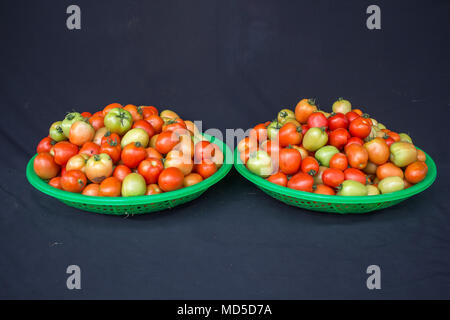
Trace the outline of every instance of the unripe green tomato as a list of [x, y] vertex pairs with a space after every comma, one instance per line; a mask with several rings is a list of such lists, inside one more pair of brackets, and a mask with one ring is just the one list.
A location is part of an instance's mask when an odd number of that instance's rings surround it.
[[349, 101], [342, 98], [340, 98], [332, 104], [332, 111], [335, 113], [343, 113], [344, 115], [349, 112], [351, 111], [352, 107], [350, 102]]
[[324, 129], [316, 127], [312, 128], [310, 128], [305, 134], [303, 138], [303, 146], [306, 150], [311, 151], [315, 151], [326, 145], [328, 141], [328, 136]]
[[136, 173], [129, 173], [125, 178], [122, 183], [122, 187], [121, 192], [123, 197], [138, 196], [145, 195], [147, 188], [145, 180], [140, 174]]
[[383, 130], [381, 129], [386, 129], [386, 126], [381, 123], [378, 123], [377, 125], [378, 129]]
[[366, 186], [368, 193], [369, 197], [371, 195], [379, 195], [380, 193], [379, 189], [376, 186], [372, 185], [368, 185]]
[[295, 114], [292, 110], [288, 109], [283, 109], [278, 113], [277, 118], [277, 119], [280, 124], [284, 124], [285, 123], [287, 119], [295, 119]]
[[49, 130], [49, 137], [58, 142], [68, 139], [67, 138], [63, 131], [62, 126], [62, 121], [57, 121], [52, 124]]
[[148, 146], [149, 140], [149, 136], [147, 132], [144, 129], [140, 128], [135, 128], [130, 130], [125, 134], [121, 140], [121, 147], [123, 148], [130, 143], [138, 142], [140, 143], [142, 147], [146, 148]]
[[345, 180], [341, 185], [337, 195], [344, 196], [366, 196], [368, 195], [368, 191], [365, 185], [357, 181], [351, 180]]
[[61, 126], [65, 136], [69, 139], [70, 129], [73, 123], [77, 121], [84, 120], [84, 118], [80, 113], [76, 112], [70, 112], [72, 113], [68, 113], [65, 118], [62, 122]]
[[394, 142], [390, 147], [390, 161], [399, 167], [404, 167], [408, 165], [417, 160], [417, 150], [413, 144], [406, 142]]
[[104, 125], [110, 132], [115, 133], [122, 135], [126, 133], [132, 126], [133, 122], [132, 115], [126, 110], [119, 108], [112, 108], [107, 114], [104, 119]]
[[397, 191], [403, 190], [404, 188], [405, 183], [404, 183], [403, 179], [397, 176], [392, 176], [382, 179], [378, 184], [378, 188], [381, 192], [382, 194], [391, 193]]
[[318, 160], [320, 165], [324, 166], [329, 167], [329, 163], [332, 157], [337, 153], [339, 153], [339, 151], [336, 147], [329, 145], [327, 146], [321, 147], [321, 148], [317, 150], [315, 154], [315, 158]]
[[269, 139], [273, 140], [277, 138], [278, 133], [279, 129], [283, 126], [277, 121], [272, 121], [267, 128], [267, 135]]
[[413, 143], [411, 138], [408, 134], [404, 133], [399, 133], [401, 143], [402, 142], [408, 142], [412, 144]]
[[264, 178], [269, 176], [272, 174], [273, 168], [272, 160], [268, 153], [262, 150], [260, 150], [251, 154], [246, 164], [248, 170], [257, 175]]

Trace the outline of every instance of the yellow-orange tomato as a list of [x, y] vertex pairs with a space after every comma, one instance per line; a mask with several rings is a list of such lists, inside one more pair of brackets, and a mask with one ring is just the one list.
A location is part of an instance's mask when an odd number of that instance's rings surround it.
[[179, 169], [185, 176], [191, 173], [193, 169], [194, 165], [194, 163], [191, 157], [187, 155], [182, 154], [180, 151], [174, 150], [168, 153], [164, 162], [164, 167], [167, 168], [174, 167]]
[[426, 160], [426, 155], [423, 151], [416, 148], [417, 152], [417, 159], [418, 161], [422, 161], [425, 162]]
[[123, 109], [128, 111], [131, 115], [134, 123], [135, 122], [143, 119], [142, 112], [142, 110], [136, 106], [131, 104], [129, 104], [124, 107], [123, 108]]
[[121, 182], [118, 178], [114, 177], [110, 177], [105, 179], [101, 182], [101, 183], [99, 187], [99, 196], [113, 197], [117, 197], [121, 195]]
[[362, 146], [358, 144], [352, 144], [345, 147], [345, 152], [347, 156], [349, 164], [351, 167], [359, 169], [364, 169], [367, 165], [368, 160], [369, 158], [368, 151]]
[[413, 184], [415, 184], [421, 181], [426, 177], [428, 170], [428, 166], [422, 161], [416, 161], [407, 166], [405, 170], [405, 179], [409, 182]]
[[318, 110], [314, 100], [312, 99], [301, 99], [296, 106], [295, 111], [295, 116], [296, 120], [302, 124], [306, 123], [308, 118], [310, 115]]
[[368, 152], [369, 161], [377, 165], [381, 165], [387, 162], [389, 158], [390, 154], [389, 146], [386, 143], [384, 139], [380, 138], [375, 138], [363, 144], [365, 148]]
[[388, 162], [378, 167], [376, 171], [377, 179], [382, 180], [385, 178], [393, 176], [397, 176], [401, 178], [405, 177], [404, 176], [403, 171], [392, 163]]
[[88, 123], [84, 121], [78, 120], [80, 121], [75, 121], [70, 128], [69, 139], [70, 142], [78, 146], [82, 146], [83, 144], [87, 142], [92, 141], [95, 135], [95, 129]]
[[66, 169], [67, 171], [72, 170], [79, 170], [83, 172], [85, 172], [85, 169], [86, 163], [89, 158], [90, 157], [86, 154], [77, 154], [69, 159], [66, 165]]
[[83, 195], [92, 196], [98, 196], [99, 194], [99, 185], [94, 183], [87, 185], [82, 192]]
[[250, 152], [255, 151], [257, 150], [258, 144], [256, 138], [257, 137], [252, 138], [248, 137], [246, 137], [239, 142], [237, 147], [239, 152], [242, 153], [244, 150], [249, 149]]
[[199, 174], [195, 173], [190, 173], [190, 174], [184, 177], [184, 179], [183, 183], [184, 187], [188, 187], [196, 184], [204, 180], [203, 179]]
[[317, 184], [315, 188], [314, 193], [318, 194], [329, 195], [335, 195], [335, 191], [330, 187], [326, 185], [322, 184]]

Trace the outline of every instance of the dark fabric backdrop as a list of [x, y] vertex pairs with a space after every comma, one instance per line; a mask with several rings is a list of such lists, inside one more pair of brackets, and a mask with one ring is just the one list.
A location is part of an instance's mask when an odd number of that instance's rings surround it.
[[[375, 1], [381, 8], [382, 30], [371, 31], [366, 28], [366, 8], [374, 1], [184, 1], [18, 1], [9, 0], [0, 2], [1, 71], [0, 92], [0, 138], [2, 149], [0, 184], [0, 298], [153, 298], [206, 299], [398, 298], [450, 298], [449, 133], [449, 1]], [[315, 213], [287, 206], [267, 196], [232, 170], [228, 176], [197, 200], [170, 211], [126, 218], [98, 215], [73, 209], [34, 190], [25, 179], [25, 165], [52, 122], [63, 118], [68, 110], [95, 111], [112, 102], [171, 106], [185, 118], [204, 120], [204, 128], [245, 128], [273, 118], [281, 107], [293, 107], [301, 97], [318, 97], [321, 108], [330, 109], [332, 101], [342, 95], [390, 127], [411, 134], [416, 144], [426, 150], [437, 162], [438, 178], [430, 189], [400, 205], [373, 214], [345, 216]], [[80, 5], [82, 13], [82, 30], [70, 32], [66, 27], [66, 8], [71, 4]], [[382, 273], [382, 290], [369, 291], [366, 287], [366, 267], [372, 264], [380, 265]], [[66, 289], [66, 267], [72, 264], [80, 265], [82, 272], [82, 291]]]

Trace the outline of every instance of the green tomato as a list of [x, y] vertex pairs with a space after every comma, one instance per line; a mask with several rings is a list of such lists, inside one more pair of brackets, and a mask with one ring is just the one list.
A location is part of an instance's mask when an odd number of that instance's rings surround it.
[[52, 124], [49, 130], [49, 136], [54, 140], [58, 142], [61, 141], [66, 140], [67, 138], [65, 135], [61, 125], [62, 125], [62, 121], [57, 121]]
[[268, 138], [272, 140], [277, 138], [278, 133], [279, 129], [283, 126], [276, 120], [272, 122], [271, 122], [267, 128], [267, 132]]
[[379, 195], [380, 193], [379, 189], [376, 186], [372, 185], [368, 185], [366, 186], [368, 193], [369, 197], [371, 195]]
[[292, 110], [288, 109], [283, 109], [278, 113], [277, 118], [277, 119], [280, 124], [284, 124], [285, 123], [287, 119], [295, 119], [295, 114]]
[[107, 114], [104, 119], [104, 125], [110, 132], [115, 133], [122, 135], [126, 133], [132, 126], [133, 121], [132, 116], [128, 111], [121, 108], [112, 108]]
[[391, 193], [397, 191], [403, 190], [404, 188], [404, 183], [403, 179], [397, 176], [393, 176], [382, 179], [378, 184], [378, 188], [381, 192], [382, 194]]
[[412, 144], [413, 143], [411, 138], [408, 134], [404, 133], [399, 133], [401, 143], [402, 142], [408, 142]]
[[386, 126], [381, 123], [378, 123], [377, 125], [378, 129], [383, 130], [381, 129], [386, 129]]
[[122, 185], [121, 192], [123, 197], [138, 196], [145, 195], [147, 187], [146, 184], [145, 179], [140, 174], [136, 173], [129, 173], [125, 178], [122, 183]]
[[65, 118], [62, 122], [61, 126], [65, 136], [68, 138], [69, 138], [70, 129], [73, 123], [77, 121], [84, 120], [84, 118], [80, 113], [76, 112], [70, 112], [72, 113], [68, 113]]
[[125, 134], [121, 140], [121, 147], [123, 148], [130, 143], [138, 142], [140, 143], [142, 147], [146, 148], [148, 145], [149, 141], [149, 137], [148, 133], [144, 130], [140, 128], [135, 128], [130, 130]]
[[317, 150], [315, 154], [315, 158], [319, 161], [320, 165], [324, 166], [329, 167], [329, 163], [332, 157], [337, 153], [339, 153], [339, 151], [336, 147], [329, 145], [327, 146], [321, 147], [321, 148]]
[[408, 165], [417, 160], [417, 151], [414, 145], [410, 143], [406, 142], [394, 142], [390, 147], [390, 161], [399, 167], [404, 167]]
[[251, 153], [246, 165], [249, 170], [250, 171], [255, 174], [261, 177], [267, 177], [271, 175], [273, 170], [272, 165], [272, 160], [268, 153], [262, 150], [261, 150]]
[[332, 107], [332, 111], [335, 113], [343, 113], [344, 115], [349, 112], [351, 111], [352, 107], [350, 102], [349, 101], [342, 98], [338, 98], [338, 100], [333, 103]]
[[326, 145], [328, 141], [328, 136], [324, 129], [316, 127], [308, 129], [303, 138], [303, 146], [306, 150], [311, 151], [315, 151]]
[[337, 195], [346, 196], [366, 196], [368, 195], [368, 191], [365, 185], [357, 181], [349, 180], [345, 180], [341, 185]]

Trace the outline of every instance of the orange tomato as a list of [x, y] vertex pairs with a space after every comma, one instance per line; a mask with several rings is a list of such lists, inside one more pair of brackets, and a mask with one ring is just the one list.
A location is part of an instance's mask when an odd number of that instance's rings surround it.
[[97, 130], [103, 127], [104, 127], [104, 117], [102, 116], [98, 116], [99, 115], [95, 116], [91, 116], [93, 117], [89, 118], [89, 122], [95, 130]]
[[364, 146], [368, 153], [369, 160], [373, 163], [377, 165], [381, 165], [387, 162], [389, 158], [390, 154], [390, 152], [389, 148], [384, 139], [380, 138], [375, 138], [365, 143]]
[[76, 146], [81, 146], [87, 142], [92, 141], [95, 135], [95, 131], [93, 127], [88, 123], [84, 121], [75, 121], [70, 128], [69, 141], [73, 144], [78, 145]]
[[382, 165], [377, 168], [376, 173], [378, 179], [381, 180], [387, 177], [396, 176], [403, 178], [404, 176], [402, 169], [396, 166], [392, 163], [389, 162]]
[[329, 167], [331, 168], [340, 169], [338, 170], [344, 171], [348, 166], [348, 160], [346, 156], [342, 153], [335, 153], [337, 154], [333, 155], [331, 159], [330, 158]]
[[132, 173], [131, 169], [128, 167], [122, 164], [120, 164], [114, 169], [113, 176], [122, 182], [128, 174]]
[[314, 99], [301, 99], [296, 106], [295, 111], [295, 116], [296, 120], [302, 124], [306, 123], [308, 118], [310, 115], [318, 110], [316, 105]]
[[203, 180], [202, 176], [196, 173], [190, 173], [184, 177], [183, 185], [184, 187], [188, 187], [196, 184], [202, 181], [204, 181]]
[[422, 161], [416, 161], [407, 166], [405, 170], [405, 179], [410, 183], [415, 184], [421, 181], [426, 177], [428, 170], [428, 166]]
[[121, 195], [121, 182], [118, 178], [114, 177], [109, 177], [102, 181], [99, 187], [99, 196], [113, 197], [117, 197]]
[[315, 189], [313, 186], [314, 193], [318, 194], [329, 195], [334, 195], [336, 194], [333, 188], [330, 187], [326, 185], [322, 184], [319, 184], [315, 186]]
[[58, 189], [62, 189], [61, 182], [61, 177], [55, 177], [53, 178], [47, 183], [51, 186]]
[[117, 103], [113, 103], [108, 105], [103, 109], [102, 113], [104, 117], [105, 116], [106, 116], [108, 112], [112, 109], [117, 108], [123, 108], [123, 106], [121, 104]]
[[364, 147], [357, 144], [350, 144], [352, 145], [347, 145], [345, 148], [345, 153], [348, 159], [349, 165], [354, 168], [360, 169], [364, 169], [366, 167], [369, 157], [368, 152]]
[[82, 194], [88, 196], [98, 196], [99, 194], [99, 184], [92, 183], [88, 185], [83, 189]]
[[157, 185], [159, 184], [149, 184], [147, 187], [146, 195], [150, 195], [163, 193], [163, 190]]
[[149, 147], [147, 149], [146, 147], [147, 158], [149, 158], [162, 159], [163, 157], [155, 148]]
[[426, 160], [426, 154], [421, 150], [416, 148], [417, 150], [417, 159], [418, 161], [422, 161], [425, 162]]
[[42, 179], [50, 179], [56, 176], [59, 172], [60, 168], [58, 164], [56, 162], [53, 156], [49, 153], [43, 152], [44, 153], [39, 153], [34, 160], [34, 170], [37, 175]]
[[124, 107], [123, 108], [123, 109], [128, 111], [131, 115], [134, 122], [138, 121], [143, 119], [142, 110], [136, 106], [131, 104], [129, 104]]
[[87, 179], [85, 174], [82, 171], [78, 170], [69, 170], [71, 171], [67, 171], [62, 175], [61, 180], [61, 185], [63, 190], [76, 193], [81, 193], [85, 187], [87, 183]]
[[155, 130], [156, 133], [160, 133], [164, 124], [164, 123], [163, 119], [156, 114], [153, 114], [145, 118], [146, 121], [150, 123]]

